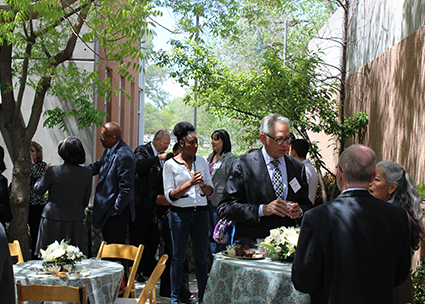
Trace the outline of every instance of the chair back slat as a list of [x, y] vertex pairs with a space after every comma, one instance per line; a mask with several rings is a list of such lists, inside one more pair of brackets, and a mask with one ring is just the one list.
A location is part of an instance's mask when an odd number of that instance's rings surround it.
[[20, 244], [18, 240], [14, 240], [13, 243], [9, 243], [9, 249], [11, 257], [17, 257], [17, 264], [21, 263], [25, 262], [24, 261], [21, 249]]
[[22, 285], [20, 280], [17, 283], [18, 303], [21, 304], [25, 301], [50, 301], [65, 302], [87, 304], [87, 288], [85, 283], [81, 288], [77, 287], [68, 286], [46, 285], [41, 285], [37, 284], [31, 285]]

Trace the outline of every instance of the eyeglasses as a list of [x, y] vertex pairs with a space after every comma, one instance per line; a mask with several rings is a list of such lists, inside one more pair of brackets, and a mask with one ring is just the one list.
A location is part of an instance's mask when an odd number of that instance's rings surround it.
[[168, 146], [170, 143], [162, 140], [160, 140], [161, 142]]
[[277, 139], [266, 133], [265, 135], [274, 140], [275, 140], [278, 145], [280, 145], [286, 142], [288, 144], [290, 144], [292, 139], [292, 136], [290, 136], [286, 138]]
[[106, 135], [102, 133], [100, 133], [100, 137], [104, 139], [105, 138], [115, 136], [113, 135]]
[[338, 167], [343, 174], [344, 172], [340, 166], [335, 167], [338, 169]]

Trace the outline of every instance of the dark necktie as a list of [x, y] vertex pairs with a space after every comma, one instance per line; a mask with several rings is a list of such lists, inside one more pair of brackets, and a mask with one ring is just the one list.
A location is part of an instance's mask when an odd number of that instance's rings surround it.
[[274, 171], [273, 169], [272, 179], [273, 187], [275, 191], [276, 197], [278, 199], [283, 199], [283, 191], [282, 174], [278, 166], [280, 162], [279, 161], [277, 158], [270, 162], [274, 165]]

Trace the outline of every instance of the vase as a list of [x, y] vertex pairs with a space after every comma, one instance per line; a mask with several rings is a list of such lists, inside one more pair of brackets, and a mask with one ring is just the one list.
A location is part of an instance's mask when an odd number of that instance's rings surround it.
[[281, 261], [292, 263], [294, 261], [294, 257], [286, 257], [285, 259], [284, 255], [280, 255], [279, 258]]
[[271, 254], [270, 257], [272, 261], [279, 261], [280, 257], [279, 258], [279, 254]]

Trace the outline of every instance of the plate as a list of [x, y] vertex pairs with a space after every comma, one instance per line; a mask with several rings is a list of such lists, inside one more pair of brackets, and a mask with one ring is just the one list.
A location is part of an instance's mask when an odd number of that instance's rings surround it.
[[262, 257], [253, 257], [237, 256], [229, 256], [227, 252], [228, 251], [224, 251], [223, 250], [222, 255], [228, 258], [242, 259], [249, 260], [260, 260], [265, 258], [264, 255], [264, 253]]

